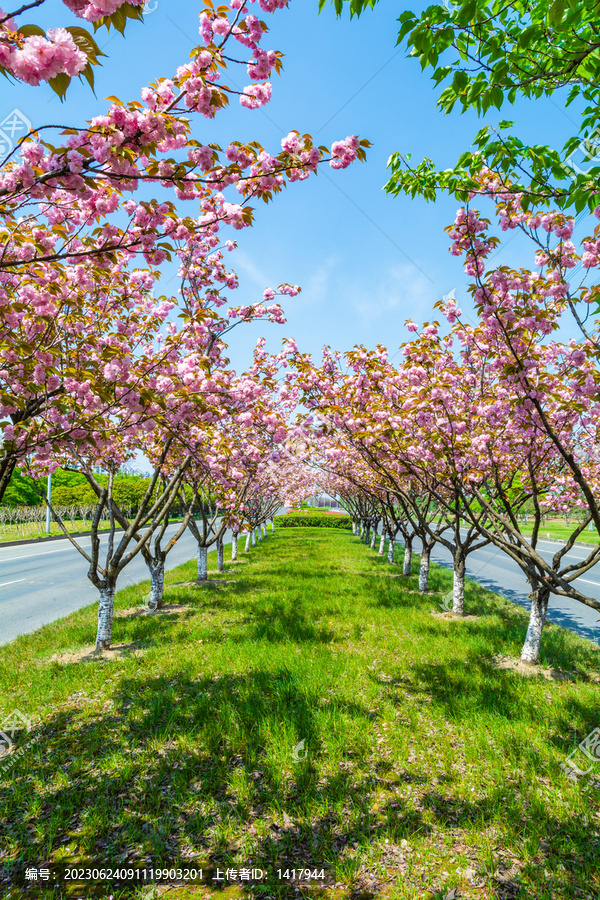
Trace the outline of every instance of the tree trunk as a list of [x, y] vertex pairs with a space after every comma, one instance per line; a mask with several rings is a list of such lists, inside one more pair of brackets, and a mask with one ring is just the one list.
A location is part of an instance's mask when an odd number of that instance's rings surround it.
[[275, 532], [275, 528], [274, 517], [271, 521], [271, 530], [273, 534]]
[[253, 528], [252, 533], [252, 546], [255, 547], [257, 546], [257, 528]]
[[529, 624], [525, 641], [521, 654], [521, 661], [528, 665], [533, 665], [537, 664], [539, 657], [541, 643], [542, 633], [547, 613], [549, 598], [549, 590], [545, 587], [540, 586], [538, 581], [531, 594], [531, 607]]
[[413, 539], [412, 537], [405, 540], [405, 546], [403, 566], [403, 576], [410, 576], [411, 572], [412, 558], [412, 547]]
[[431, 551], [429, 547], [423, 546], [421, 557], [419, 576], [419, 590], [423, 592], [428, 591], [428, 583], [430, 564], [430, 553]]
[[390, 536], [389, 540], [388, 549], [388, 562], [393, 564], [394, 560], [395, 538]]
[[375, 548], [376, 541], [377, 537], [377, 530], [376, 527], [373, 531], [370, 544], [370, 549], [374, 550]]
[[386, 536], [385, 531], [382, 531], [379, 548], [378, 554], [379, 556], [383, 556], [384, 555]]
[[197, 578], [198, 582], [205, 581], [207, 580], [207, 555], [208, 551], [206, 547], [198, 546], [197, 553]]
[[1, 501], [10, 482], [12, 475], [15, 470], [17, 461], [17, 457], [15, 455], [11, 456], [6, 456], [0, 463], [0, 501]]
[[370, 537], [371, 533], [370, 526], [367, 526], [364, 539], [364, 543], [368, 546], [370, 542]]
[[152, 610], [156, 610], [161, 608], [163, 604], [165, 561], [161, 560], [153, 560], [148, 563], [150, 574], [151, 586], [148, 607]]
[[232, 534], [232, 545], [231, 560], [236, 562], [237, 558], [237, 550], [238, 534], [236, 530]]
[[246, 538], [245, 547], [245, 552], [248, 552], [250, 548], [252, 538], [252, 534], [250, 530], [247, 534]]
[[223, 540], [218, 538], [217, 543], [217, 553], [218, 571], [223, 573], [224, 569], [224, 559]]
[[464, 592], [465, 582], [466, 562], [464, 554], [461, 549], [456, 549], [454, 557], [453, 599], [453, 605], [452, 612], [454, 616], [464, 616]]
[[96, 645], [96, 652], [106, 649], [110, 649], [112, 634], [114, 607], [115, 584], [100, 588], [100, 593], [98, 611], [98, 619]]

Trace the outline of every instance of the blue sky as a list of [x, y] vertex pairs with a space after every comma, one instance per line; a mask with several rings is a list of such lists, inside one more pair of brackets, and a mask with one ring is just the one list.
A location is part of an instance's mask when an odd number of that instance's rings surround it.
[[[428, 75], [396, 45], [397, 17], [405, 6], [386, 0], [359, 19], [336, 19], [332, 7], [318, 15], [318, 0], [292, 0], [289, 9], [264, 17], [271, 29], [262, 46], [285, 53], [283, 75], [274, 77], [273, 101], [263, 110], [249, 111], [235, 104], [211, 121], [194, 115], [194, 136], [202, 141], [258, 140], [276, 153], [282, 137], [294, 127], [326, 144], [354, 133], [373, 142], [366, 164], [356, 163], [342, 172], [325, 167], [319, 176], [291, 186], [267, 206], [257, 207], [254, 228], [230, 234], [240, 246], [226, 259], [241, 277], [235, 303], [260, 300], [264, 288], [285, 281], [303, 286], [301, 295], [284, 303], [289, 323], [283, 326], [254, 325], [237, 329], [230, 337], [232, 363], [239, 370], [248, 364], [255, 339], [264, 332], [270, 349], [278, 350], [284, 337], [293, 336], [302, 350], [318, 354], [324, 343], [345, 351], [360, 342], [370, 348], [381, 341], [393, 352], [408, 335], [403, 324], [408, 317], [418, 322], [432, 319], [432, 304], [453, 288], [464, 311], [470, 307], [460, 260], [449, 255], [444, 227], [452, 222], [458, 203], [446, 197], [433, 204], [407, 198], [392, 199], [383, 192], [388, 157], [394, 150], [411, 153], [415, 162], [428, 155], [441, 167], [452, 165], [483, 123], [473, 114], [445, 116], [435, 109], [436, 93]], [[144, 24], [131, 21], [124, 40], [118, 33], [99, 31], [96, 39], [109, 57], [96, 71], [96, 98], [85, 83], [73, 82], [62, 105], [47, 85], [35, 88], [1, 82], [0, 121], [16, 106], [36, 127], [45, 124], [77, 125], [106, 108], [108, 95], [137, 100], [142, 87], [161, 75], [170, 76], [198, 41], [197, 18], [202, 4], [185, 0], [151, 0]], [[524, 140], [561, 147], [567, 137], [576, 132], [575, 114], [550, 98], [490, 112], [486, 124], [508, 118], [516, 121], [516, 130]], [[52, 0], [22, 19], [48, 27], [75, 22], [59, 0]], [[493, 261], [514, 266], [531, 263], [530, 253], [517, 237]], [[244, 67], [239, 66], [227, 82], [250, 83]], [[177, 281], [168, 270], [163, 280], [165, 292], [177, 290]], [[182, 204], [187, 214], [195, 212], [190, 203]]]

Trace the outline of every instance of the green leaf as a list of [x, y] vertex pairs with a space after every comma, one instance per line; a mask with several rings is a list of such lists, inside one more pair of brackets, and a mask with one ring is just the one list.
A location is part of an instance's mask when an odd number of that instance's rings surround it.
[[103, 56], [107, 56], [100, 49], [88, 31], [78, 26], [70, 26], [65, 29], [72, 35], [74, 41], [77, 45], [86, 55], [92, 64], [97, 64], [98, 57]]
[[81, 72], [79, 78], [84, 77], [88, 82], [92, 90], [95, 94], [94, 87], [94, 74], [92, 66], [89, 61], [85, 68]]
[[64, 73], [60, 73], [48, 82], [53, 91], [58, 95], [61, 100], [64, 100], [66, 93], [71, 82], [71, 77]]
[[31, 24], [29, 25], [23, 25], [18, 28], [18, 33], [26, 37], [36, 35], [45, 37], [46, 33], [42, 28], [36, 25]]
[[550, 7], [548, 14], [548, 19], [551, 25], [559, 25], [562, 21], [565, 9], [565, 4], [564, 0], [555, 0]]

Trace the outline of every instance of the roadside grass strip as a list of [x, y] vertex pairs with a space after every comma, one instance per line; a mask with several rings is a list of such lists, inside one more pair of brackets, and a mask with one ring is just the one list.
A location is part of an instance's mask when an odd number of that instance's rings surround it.
[[[0, 896], [10, 898], [222, 898], [237, 897], [412, 898], [508, 900], [596, 900], [600, 895], [600, 763], [584, 742], [600, 725], [598, 650], [589, 642], [550, 623], [545, 629], [540, 672], [530, 677], [497, 664], [498, 657], [518, 658], [527, 625], [526, 612], [469, 581], [463, 622], [432, 615], [451, 586], [451, 572], [432, 564], [429, 593], [419, 594], [416, 556], [410, 579], [344, 530], [299, 527], [277, 531], [234, 563], [227, 547], [225, 572], [216, 572], [216, 555], [209, 556], [209, 583], [196, 586], [194, 560], [166, 574], [165, 611], [149, 614], [142, 609], [149, 583], [123, 589], [117, 594], [114, 643], [120, 652], [97, 659], [85, 654], [95, 635], [96, 608], [91, 606], [3, 647], [0, 659], [0, 706], [3, 722], [16, 710], [31, 723], [13, 731], [11, 747], [0, 758]], [[96, 878], [52, 881], [63, 866], [96, 871]], [[100, 871], [134, 869], [139, 876], [102, 880]], [[27, 867], [50, 871], [49, 881], [24, 879]], [[138, 880], [143, 870], [168, 873], [154, 884]], [[191, 880], [176, 870], [203, 872]]]

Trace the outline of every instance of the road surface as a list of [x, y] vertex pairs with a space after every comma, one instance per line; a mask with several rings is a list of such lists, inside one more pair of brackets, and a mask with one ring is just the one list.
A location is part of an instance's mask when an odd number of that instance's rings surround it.
[[[468, 556], [467, 575], [496, 593], [530, 610], [528, 596], [530, 589], [525, 577], [516, 563], [500, 550], [491, 544]], [[550, 594], [548, 620], [572, 630], [596, 643], [600, 643], [600, 612], [571, 599]], [[588, 596], [600, 602], [600, 563], [575, 582], [579, 589]], [[452, 555], [438, 543], [432, 552], [432, 560], [452, 569]], [[553, 541], [538, 540], [538, 550], [543, 557], [550, 560], [560, 545]], [[564, 558], [569, 564], [586, 558], [590, 548], [576, 547]], [[414, 552], [420, 552], [420, 542], [414, 541]]]
[[[60, 540], [0, 548], [0, 645], [10, 642], [19, 635], [29, 633], [46, 624], [62, 618], [79, 609], [97, 601], [99, 594], [87, 577], [87, 562], [66, 538]], [[170, 569], [195, 557], [197, 544], [187, 529], [167, 558], [166, 568]], [[138, 554], [119, 576], [117, 589], [149, 579], [148, 571], [142, 556]], [[86, 536], [77, 539], [83, 549], [89, 552], [91, 539]], [[166, 532], [167, 537], [175, 533], [179, 525], [173, 524]], [[225, 542], [231, 542], [231, 533], [226, 531]], [[102, 535], [102, 546], [106, 540], [106, 535]]]

